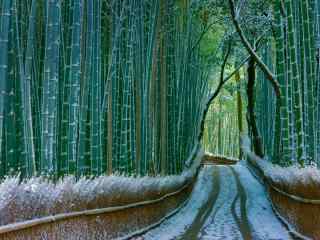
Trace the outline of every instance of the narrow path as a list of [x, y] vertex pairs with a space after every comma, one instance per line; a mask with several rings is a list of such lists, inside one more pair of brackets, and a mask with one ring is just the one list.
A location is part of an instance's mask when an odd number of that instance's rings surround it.
[[229, 167], [222, 166], [216, 168], [219, 168], [221, 173], [220, 176], [220, 188], [221, 190], [219, 194], [218, 199], [210, 217], [208, 219], [207, 223], [203, 227], [201, 231], [198, 236], [198, 239], [242, 239], [242, 235], [240, 229], [234, 216], [232, 212], [232, 207], [235, 203], [237, 205], [235, 211], [237, 212], [239, 209], [237, 202], [237, 198], [238, 194], [235, 180]]
[[208, 200], [199, 210], [196, 218], [189, 228], [187, 230], [179, 239], [183, 240], [186, 239], [197, 239], [198, 234], [201, 230], [206, 220], [209, 216], [214, 206], [220, 191], [220, 183], [219, 172], [219, 168], [214, 168], [213, 179], [214, 179], [213, 184], [213, 190]]
[[193, 192], [189, 201], [182, 209], [179, 213], [166, 221], [159, 227], [149, 232], [140, 239], [149, 240], [164, 240], [168, 239], [181, 240], [194, 240], [198, 239], [209, 240], [261, 240], [284, 240], [291, 239], [287, 231], [275, 216], [267, 199], [266, 193], [262, 185], [254, 178], [243, 164], [239, 164], [234, 166], [204, 166], [200, 173]]

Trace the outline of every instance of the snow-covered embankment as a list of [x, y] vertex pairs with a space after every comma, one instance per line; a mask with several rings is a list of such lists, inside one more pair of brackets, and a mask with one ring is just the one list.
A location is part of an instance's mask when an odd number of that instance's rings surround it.
[[72, 176], [55, 183], [39, 178], [35, 178], [19, 183], [18, 178], [7, 178], [0, 185], [0, 239], [43, 239], [43, 235], [47, 239], [104, 239], [123, 238], [160, 221], [165, 217], [176, 210], [188, 197], [192, 189], [192, 185], [197, 174], [203, 154], [203, 150], [196, 146], [190, 156], [189, 162], [194, 163], [180, 175], [163, 177], [147, 177], [135, 178], [116, 175], [112, 176], [103, 176], [92, 179], [81, 179], [77, 182]]
[[320, 217], [320, 172], [316, 167], [310, 166], [302, 168], [296, 166], [292, 166], [284, 168], [273, 164], [266, 159], [262, 159], [251, 152], [250, 141], [246, 138], [242, 138], [242, 148], [247, 157], [249, 167], [261, 181], [263, 181], [267, 189], [274, 208], [279, 217], [288, 227], [292, 233], [302, 239], [320, 239]]

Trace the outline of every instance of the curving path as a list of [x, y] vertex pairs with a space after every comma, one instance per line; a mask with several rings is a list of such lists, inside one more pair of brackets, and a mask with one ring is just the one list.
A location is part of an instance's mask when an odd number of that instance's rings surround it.
[[164, 240], [168, 239], [183, 240], [194, 240], [198, 239], [209, 240], [221, 239], [222, 240], [261, 240], [282, 240], [291, 239], [290, 235], [273, 213], [270, 203], [268, 202], [266, 193], [263, 187], [250, 173], [244, 164], [238, 164], [234, 166], [204, 166], [200, 173], [193, 192], [189, 201], [176, 215], [162, 223], [161, 225], [137, 239], [152, 240]]

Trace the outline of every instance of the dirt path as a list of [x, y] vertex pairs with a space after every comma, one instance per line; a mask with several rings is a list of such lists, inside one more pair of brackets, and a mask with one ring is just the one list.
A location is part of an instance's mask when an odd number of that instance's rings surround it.
[[213, 240], [217, 239], [226, 240], [283, 240], [291, 239], [286, 230], [274, 215], [263, 188], [251, 175], [245, 166], [239, 165], [234, 166], [205, 166], [203, 170], [199, 173], [199, 178], [188, 204], [176, 215], [162, 224], [161, 226], [151, 231], [141, 238], [147, 240], [159, 239], [191, 240], [201, 239], [206, 240]]

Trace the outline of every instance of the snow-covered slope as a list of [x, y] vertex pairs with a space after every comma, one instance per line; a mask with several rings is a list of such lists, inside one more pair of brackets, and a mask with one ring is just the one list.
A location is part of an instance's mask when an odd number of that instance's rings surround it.
[[275, 215], [273, 211], [270, 203], [267, 196], [264, 186], [259, 183], [250, 173], [247, 167], [242, 164], [237, 164], [234, 168], [238, 174], [241, 183], [245, 186], [245, 190], [247, 195], [247, 210], [248, 218], [251, 228], [253, 235], [252, 234], [253, 239], [262, 240], [266, 239], [280, 240], [291, 239], [288, 232]]
[[320, 199], [320, 173], [319, 169], [315, 166], [307, 166], [303, 168], [295, 165], [288, 167], [281, 167], [272, 163], [266, 159], [261, 159], [251, 152], [250, 144], [250, 140], [246, 137], [242, 137], [242, 147], [243, 151], [247, 154], [249, 163], [250, 164], [260, 170], [264, 177], [274, 186], [289, 194], [297, 196], [303, 198], [314, 200]]
[[181, 175], [162, 177], [130, 177], [118, 175], [106, 176], [102, 176], [92, 179], [81, 179], [77, 181], [72, 177], [67, 177], [55, 183], [53, 183], [43, 178], [33, 178], [20, 183], [18, 178], [7, 177], [0, 185], [0, 226], [11, 223], [62, 213], [92, 209], [104, 208], [114, 206], [119, 206], [159, 198], [164, 195], [176, 191], [194, 179], [198, 170], [203, 154], [203, 150], [198, 151], [191, 167], [186, 169]]

